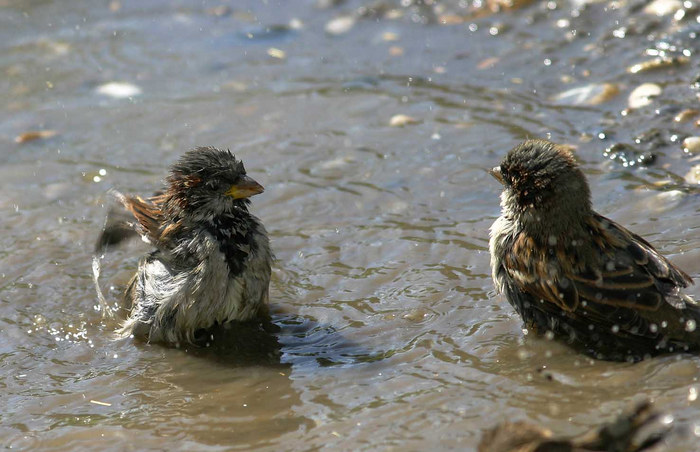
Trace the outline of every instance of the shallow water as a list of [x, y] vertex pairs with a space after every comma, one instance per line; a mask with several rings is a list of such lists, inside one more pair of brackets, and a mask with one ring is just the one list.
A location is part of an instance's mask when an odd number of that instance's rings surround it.
[[[632, 75], [626, 68], [652, 58], [655, 52], [696, 56], [700, 27], [692, 4], [684, 17], [652, 16], [637, 3], [539, 2], [516, 11], [491, 13], [485, 5], [470, 12], [469, 2], [436, 4], [344, 2], [323, 7], [310, 2], [231, 2], [227, 11], [217, 3], [165, 2], [95, 4], [91, 2], [5, 1], [1, 17], [3, 111], [0, 162], [0, 331], [0, 436], [2, 446], [24, 449], [266, 449], [273, 450], [474, 448], [483, 430], [505, 419], [529, 419], [562, 434], [579, 433], [608, 419], [639, 397], [650, 397], [689, 432], [668, 442], [667, 450], [690, 450], [700, 437], [700, 357], [664, 356], [634, 365], [591, 361], [553, 342], [522, 336], [520, 319], [493, 287], [489, 275], [488, 228], [498, 214], [498, 186], [485, 171], [524, 137], [545, 137], [574, 146], [590, 177], [596, 209], [645, 236], [694, 277], [700, 277], [700, 233], [697, 183], [686, 175], [698, 159], [680, 146], [683, 137], [700, 134], [695, 122], [672, 122], [679, 110], [698, 107], [698, 59]], [[108, 188], [147, 195], [158, 187], [171, 161], [196, 144], [230, 147], [267, 191], [253, 200], [253, 210], [268, 227], [277, 259], [270, 296], [276, 332], [250, 331], [253, 339], [212, 349], [173, 349], [110, 339], [118, 320], [102, 319], [91, 279], [91, 250], [111, 201]], [[102, 279], [109, 301], [116, 304], [146, 245], [133, 243], [105, 257]], [[618, 82], [620, 94], [599, 105], [575, 105], [552, 97], [582, 85]], [[647, 168], [607, 158], [605, 148], [624, 142], [657, 157]], [[659, 83], [664, 92], [648, 106], [624, 113], [629, 93], [643, 82]], [[139, 86], [141, 93], [125, 99], [101, 94], [98, 88], [112, 81]], [[347, 32], [331, 36], [323, 28], [340, 15], [356, 19]], [[15, 137], [29, 130], [54, 130], [54, 137], [16, 144]], [[398, 113], [413, 117], [416, 123], [392, 128], [389, 120]], [[687, 292], [700, 299], [700, 289], [693, 287]]]

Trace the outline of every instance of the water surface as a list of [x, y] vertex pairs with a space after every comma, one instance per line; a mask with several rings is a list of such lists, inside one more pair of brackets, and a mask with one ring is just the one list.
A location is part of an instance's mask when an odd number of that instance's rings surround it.
[[[667, 450], [689, 450], [700, 435], [699, 357], [670, 355], [635, 364], [594, 362], [553, 342], [523, 336], [520, 319], [493, 287], [489, 273], [488, 228], [498, 214], [499, 185], [486, 173], [512, 145], [527, 137], [544, 137], [573, 146], [591, 181], [596, 209], [648, 238], [693, 277], [700, 276], [700, 235], [697, 181], [685, 176], [699, 159], [680, 145], [684, 137], [700, 134], [694, 122], [672, 122], [678, 111], [698, 107], [698, 11], [687, 4], [681, 17], [646, 13], [639, 2], [536, 2], [514, 11], [490, 12], [489, 3], [450, 2], [421, 6], [410, 2], [193, 2], [103, 3], [72, 1], [3, 2], [1, 19], [3, 87], [0, 166], [0, 329], [4, 338], [0, 345], [0, 436], [3, 446], [24, 449], [258, 449], [266, 450], [475, 448], [483, 430], [505, 419], [529, 419], [562, 434], [576, 434], [614, 416], [636, 398], [650, 397], [692, 434], [670, 440]], [[109, 188], [146, 195], [157, 189], [169, 166], [182, 152], [198, 144], [229, 148], [245, 161], [248, 173], [267, 187], [251, 207], [267, 226], [277, 258], [270, 295], [276, 332], [250, 331], [253, 339], [214, 350], [169, 348], [110, 339], [118, 321], [102, 318], [91, 279], [91, 250], [110, 204]], [[146, 245], [133, 243], [105, 257], [102, 280], [109, 300], [116, 304]], [[559, 100], [555, 96], [573, 88], [601, 83], [617, 83], [619, 94], [595, 106]], [[657, 83], [664, 91], [646, 107], [627, 111], [629, 92], [644, 82]], [[692, 57], [688, 61], [634, 74], [626, 70], [659, 54]], [[618, 142], [655, 155], [649, 166], [629, 165], [638, 155], [631, 151], [612, 161], [604, 151]], [[118, 99], [99, 90], [112, 81], [137, 86], [141, 93]], [[55, 136], [16, 144], [15, 137], [32, 130], [55, 130]], [[340, 35], [326, 32], [327, 23], [344, 16], [351, 26]], [[389, 123], [399, 113], [415, 122], [398, 128]]]

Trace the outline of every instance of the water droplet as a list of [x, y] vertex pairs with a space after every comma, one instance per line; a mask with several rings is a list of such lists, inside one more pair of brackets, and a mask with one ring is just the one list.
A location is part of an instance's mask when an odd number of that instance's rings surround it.
[[697, 325], [696, 321], [691, 319], [692, 320], [688, 320], [685, 325], [685, 330], [688, 332], [692, 332], [696, 330]]

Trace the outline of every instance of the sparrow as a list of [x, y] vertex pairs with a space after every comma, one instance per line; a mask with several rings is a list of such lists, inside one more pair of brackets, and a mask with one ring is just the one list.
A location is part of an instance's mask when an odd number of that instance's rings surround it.
[[250, 197], [263, 192], [263, 187], [247, 175], [243, 163], [228, 151], [210, 147], [199, 147], [185, 153], [171, 168], [162, 191], [147, 199], [114, 193], [127, 212], [112, 215], [97, 242], [97, 250], [101, 251], [131, 236], [133, 231], [155, 249], [142, 257], [125, 293], [125, 298], [131, 313], [117, 332], [120, 337], [131, 336], [148, 341], [173, 344], [195, 343], [197, 333], [228, 322], [254, 320], [266, 313], [273, 256], [266, 231], [260, 220], [249, 212]]
[[692, 279], [663, 256], [646, 240], [593, 210], [587, 180], [570, 151], [564, 147], [545, 140], [527, 140], [512, 149], [491, 173], [503, 186], [500, 217], [491, 226], [489, 243], [493, 281], [498, 292], [503, 293], [522, 318], [527, 328], [537, 334], [560, 339], [596, 358], [617, 361], [636, 361], [663, 353], [697, 351], [700, 347], [700, 306], [680, 290], [692, 283]]
[[632, 410], [619, 416], [613, 421], [580, 436], [569, 438], [554, 438], [551, 431], [524, 421], [502, 423], [484, 433], [478, 447], [478, 452], [641, 452], [650, 450], [661, 443], [671, 432], [670, 426], [661, 422], [661, 414], [653, 410], [651, 404], [645, 401], [639, 404]]

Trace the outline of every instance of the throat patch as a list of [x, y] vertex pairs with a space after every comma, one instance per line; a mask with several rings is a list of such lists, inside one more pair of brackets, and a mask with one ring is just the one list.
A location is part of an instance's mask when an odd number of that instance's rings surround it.
[[257, 251], [256, 241], [254, 239], [254, 231], [255, 225], [252, 218], [246, 217], [219, 216], [212, 219], [208, 224], [207, 229], [216, 239], [219, 245], [219, 250], [224, 256], [231, 276], [237, 276], [242, 273], [246, 264], [249, 255]]

